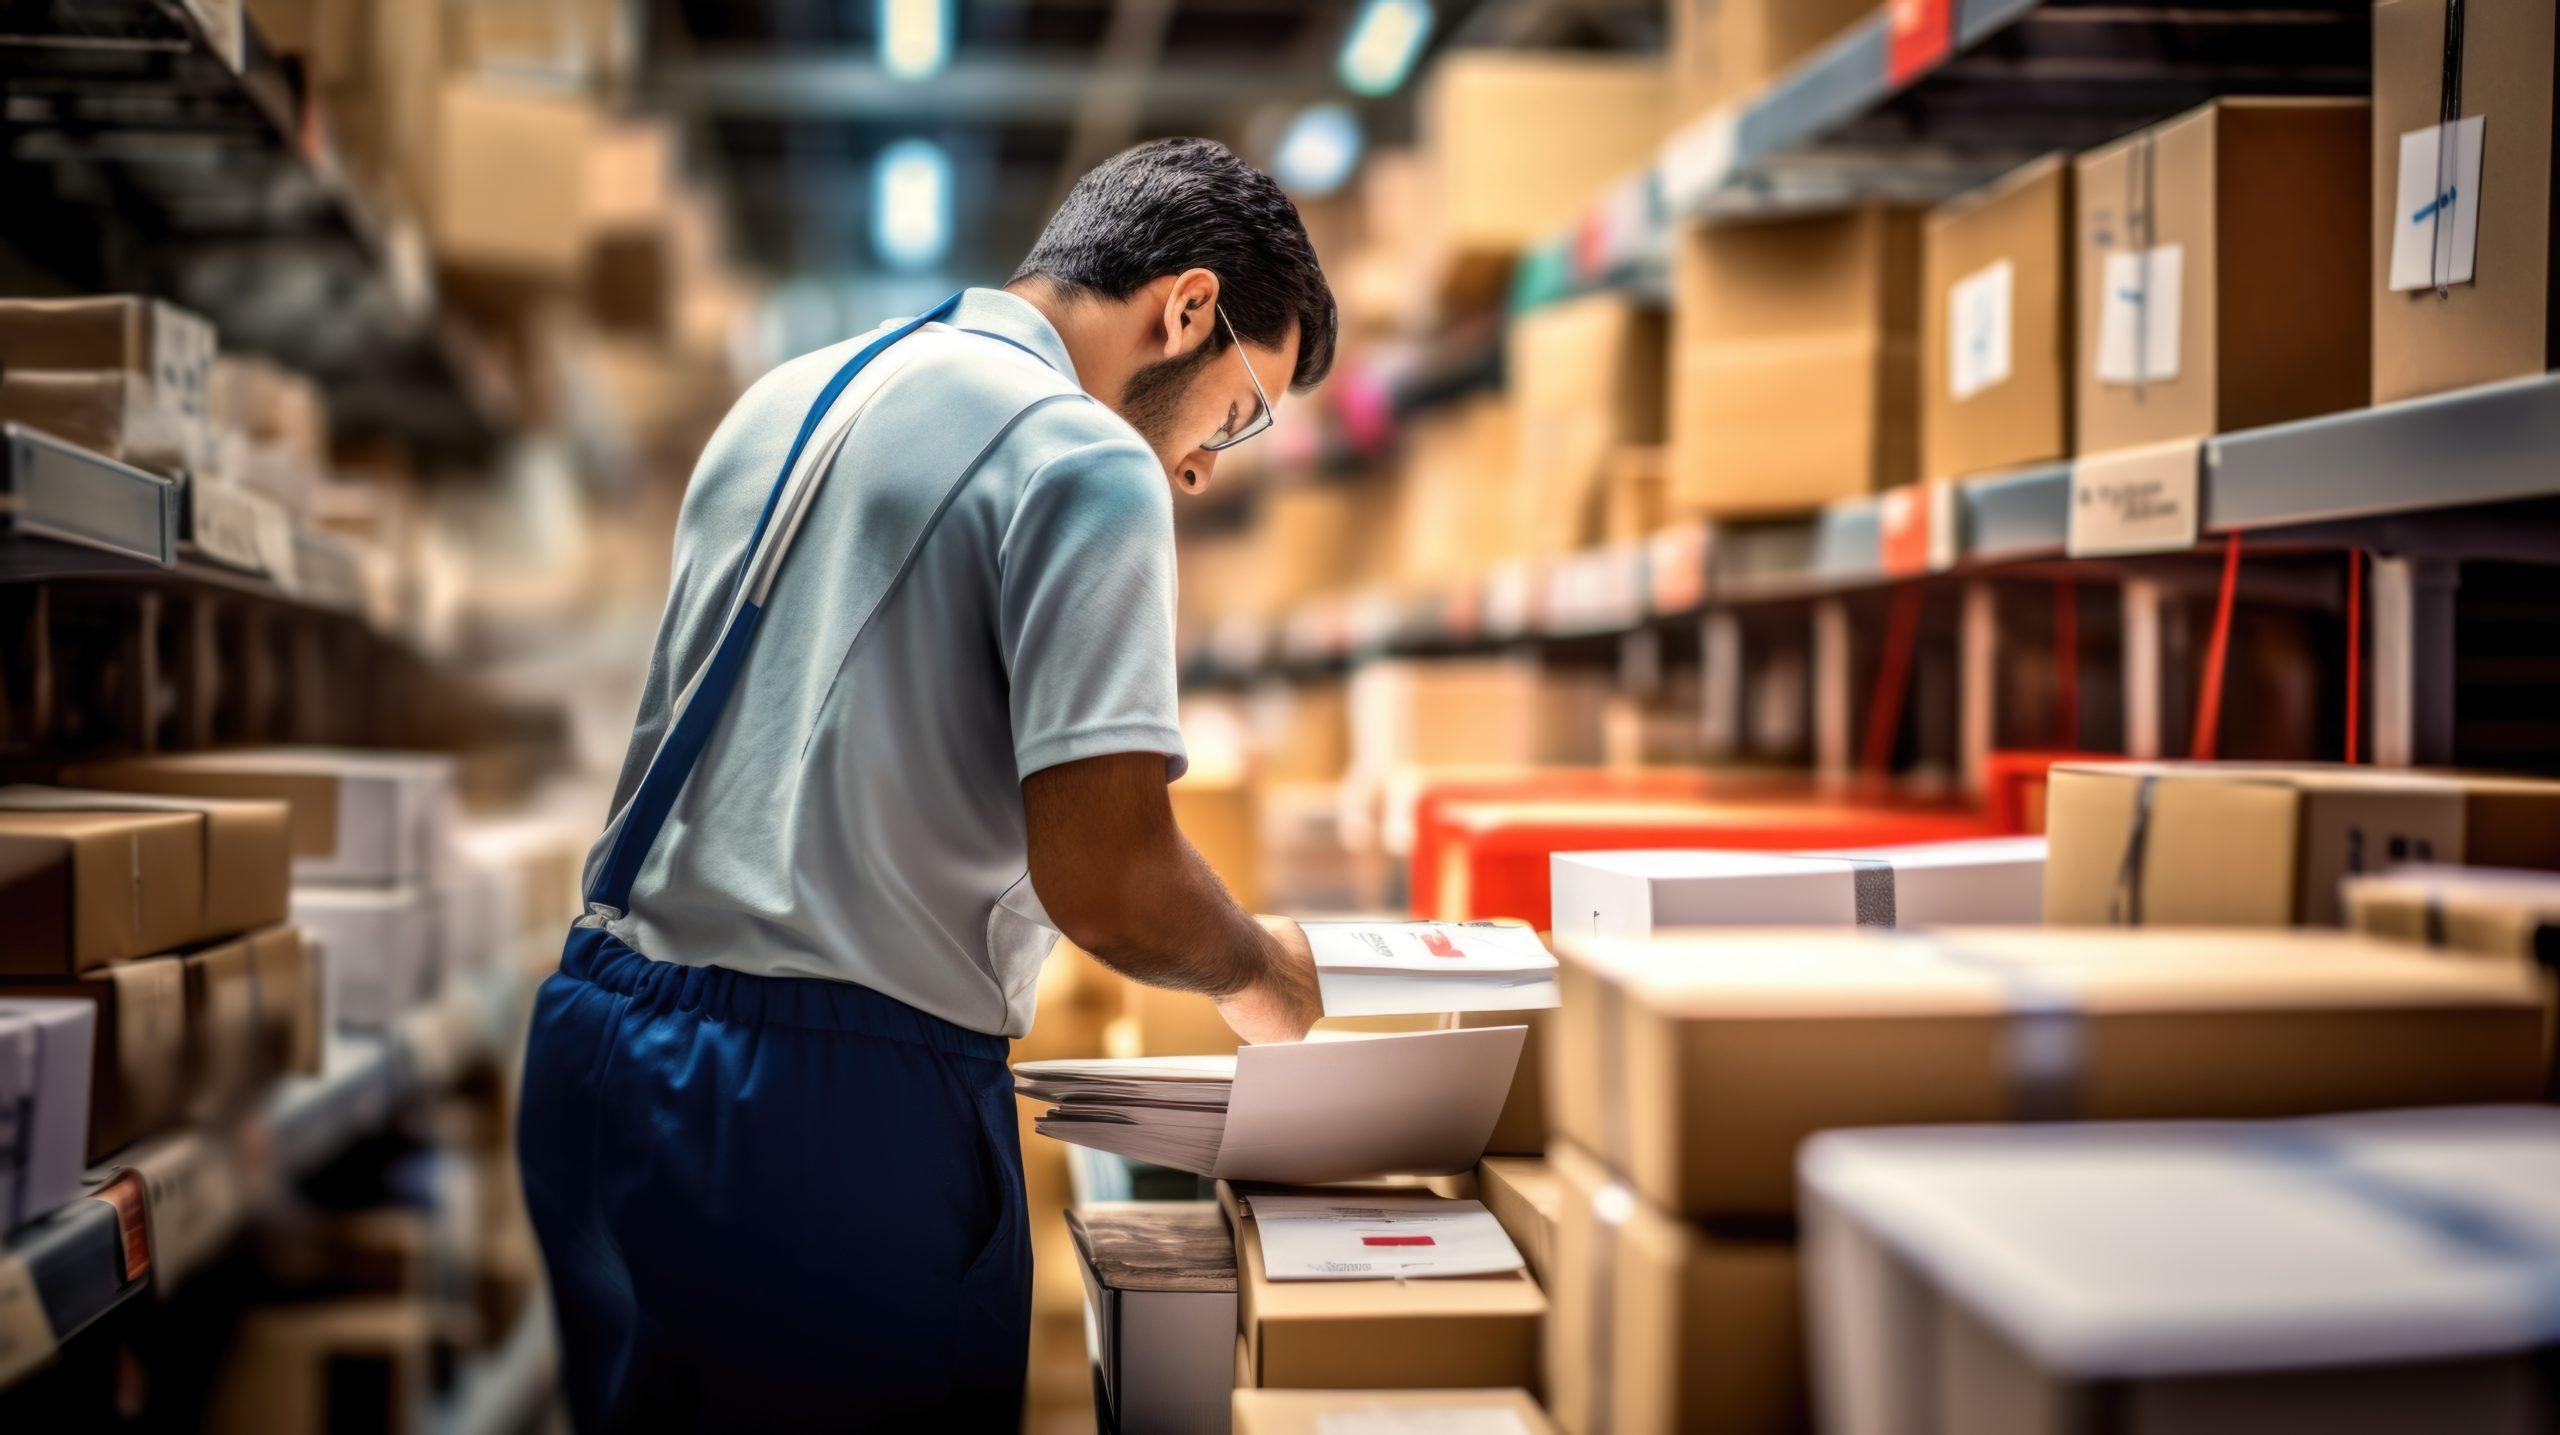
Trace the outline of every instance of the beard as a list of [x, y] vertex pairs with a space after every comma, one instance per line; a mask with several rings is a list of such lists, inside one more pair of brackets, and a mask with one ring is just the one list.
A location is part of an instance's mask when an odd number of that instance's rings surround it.
[[1116, 410], [1139, 434], [1152, 450], [1165, 457], [1186, 450], [1193, 445], [1178, 443], [1172, 432], [1194, 379], [1210, 357], [1210, 346], [1204, 343], [1185, 356], [1152, 362], [1132, 375]]

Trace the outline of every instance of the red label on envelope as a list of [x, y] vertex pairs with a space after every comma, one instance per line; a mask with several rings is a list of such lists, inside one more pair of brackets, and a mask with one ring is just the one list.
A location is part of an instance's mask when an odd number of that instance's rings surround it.
[[1899, 87], [1944, 61], [1951, 49], [1953, 28], [1953, 0], [1890, 0], [1886, 6], [1888, 33], [1886, 76], [1888, 84]]
[[1429, 1247], [1435, 1245], [1434, 1237], [1426, 1235], [1368, 1235], [1362, 1237], [1362, 1245], [1369, 1247]]

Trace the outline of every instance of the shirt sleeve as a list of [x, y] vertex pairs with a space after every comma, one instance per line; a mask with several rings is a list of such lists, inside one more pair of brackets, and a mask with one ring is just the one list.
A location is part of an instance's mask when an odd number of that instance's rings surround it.
[[998, 638], [1010, 683], [1010, 705], [1018, 778], [1067, 762], [1108, 754], [1146, 751], [1165, 755], [1170, 781], [1188, 767], [1179, 728], [1174, 645], [1176, 574], [1171, 491], [1152, 455], [1132, 441], [1090, 443], [1051, 460], [1030, 476], [1006, 531], [999, 561]]

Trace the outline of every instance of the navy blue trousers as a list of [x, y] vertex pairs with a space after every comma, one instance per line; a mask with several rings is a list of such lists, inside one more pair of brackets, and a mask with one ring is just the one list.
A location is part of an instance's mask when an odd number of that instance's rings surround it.
[[517, 1144], [525, 1191], [556, 1303], [570, 1410], [579, 1430], [1018, 1430], [1029, 1330], [1030, 1248], [1005, 1040], [969, 1032], [849, 982], [767, 977], [652, 961], [599, 930], [578, 929], [535, 999]]

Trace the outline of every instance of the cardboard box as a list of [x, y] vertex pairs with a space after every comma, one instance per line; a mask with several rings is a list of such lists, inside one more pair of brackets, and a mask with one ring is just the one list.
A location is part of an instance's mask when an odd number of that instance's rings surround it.
[[423, 1429], [434, 1377], [435, 1350], [451, 1337], [450, 1320], [425, 1301], [400, 1296], [250, 1307], [239, 1320], [230, 1351], [218, 1375], [206, 1424], [217, 1435], [322, 1435], [323, 1431], [354, 1428], [408, 1435]]
[[2560, 1219], [2551, 1162], [2560, 1148], [2560, 1115], [2540, 1106], [2262, 1123], [1828, 1133], [1805, 1152], [1807, 1286], [1822, 1429], [1847, 1435], [1984, 1430], [2060, 1435], [2237, 1435], [2275, 1430], [2386, 1432], [2453, 1430], [2503, 1435], [2549, 1430], [2547, 1326], [2513, 1318], [2533, 1279], [2501, 1233], [2550, 1231]]
[[1513, 254], [1555, 238], [1587, 212], [1612, 183], [1650, 162], [1666, 128], [1666, 73], [1655, 59], [1466, 48], [1442, 55], [1428, 68], [1417, 114], [1437, 204], [1438, 242], [1449, 254]]
[[15, 1114], [0, 1130], [0, 1236], [49, 1213], [82, 1195], [97, 1008], [84, 1001], [0, 996], [0, 1107]]
[[1673, 111], [1677, 119], [1687, 120], [1736, 101], [1839, 39], [1843, 31], [1875, 14], [1874, 0], [1669, 0], [1668, 21]]
[[1663, 1211], [1692, 1218], [1784, 1215], [1792, 1206], [1795, 1148], [1814, 1132], [1836, 1127], [2011, 1120], [2266, 1117], [2530, 1098], [2541, 1086], [2541, 1006], [2531, 978], [2517, 967], [2451, 962], [2348, 934], [2248, 929], [2129, 933], [2098, 930], [1959, 928], [1926, 935], [1745, 928], [1642, 940], [1557, 935], [1563, 991], [1547, 1098], [1556, 1136], [1590, 1150]]
[[169, 946], [237, 935], [284, 920], [288, 908], [290, 809], [280, 801], [110, 793], [78, 789], [20, 786], [0, 788], [0, 812], [41, 811], [192, 813], [198, 818], [202, 863], [200, 916], [192, 929]]
[[1547, 1398], [1559, 1426], [1572, 1435], [1748, 1435], [1805, 1428], [1807, 1411], [1795, 1244], [1784, 1237], [1719, 1234], [1652, 1209], [1587, 1153], [1561, 1146], [1551, 1156], [1559, 1192], [1554, 1275], [1547, 1284], [1554, 1307], [1546, 1350]]
[[2077, 159], [2075, 179], [2078, 215], [2075, 450], [2082, 455], [2261, 426], [2362, 405], [2366, 396], [2370, 306], [2368, 187], [2369, 113], [2364, 101], [2336, 99], [2230, 99], [2215, 101]]
[[185, 973], [186, 1022], [191, 1110], [207, 1116], [236, 1110], [265, 1075], [258, 984], [247, 940], [223, 942], [179, 957]]
[[1221, 1182], [1218, 1197], [1232, 1227], [1239, 1272], [1238, 1310], [1249, 1386], [1259, 1388], [1348, 1390], [1528, 1387], [1536, 1381], [1539, 1332], [1548, 1303], [1526, 1273], [1411, 1281], [1271, 1281], [1264, 1273], [1259, 1234], [1249, 1210], [1250, 1193]]
[[2058, 925], [2341, 925], [2340, 880], [2351, 874], [2408, 862], [2560, 869], [2560, 783], [2532, 779], [2335, 766], [2262, 766], [2202, 763], [2067, 763], [2054, 766], [2048, 775], [2045, 918]]
[[246, 938], [261, 1047], [260, 1068], [268, 1074], [319, 1075], [322, 1069], [326, 1033], [332, 1029], [332, 1013], [327, 1002], [319, 954], [304, 939], [301, 928], [286, 923], [259, 931]]
[[2491, 868], [2411, 866], [2346, 879], [2341, 892], [2350, 926], [2359, 932], [2454, 954], [2521, 961], [2531, 967], [2545, 1003], [2544, 1048], [2550, 1067], [2544, 1099], [2560, 1099], [2560, 874]]
[[1912, 481], [1918, 476], [1919, 415], [1920, 249], [1917, 211], [1872, 207], [1843, 214], [1738, 225], [1687, 225], [1676, 234], [1669, 432], [1670, 491], [1677, 508], [1720, 518], [1789, 514]]
[[183, 434], [189, 460], [198, 459], [209, 412], [210, 373], [217, 349], [216, 331], [208, 320], [164, 301], [134, 296], [93, 296], [77, 299], [0, 299], [0, 374], [15, 376], [113, 373], [131, 377], [137, 397]]
[[1524, 1389], [1303, 1391], [1237, 1389], [1232, 1395], [1232, 1430], [1238, 1435], [1334, 1435], [1351, 1429], [1503, 1431], [1510, 1435], [1553, 1435], [1557, 1428]]
[[601, 127], [596, 105], [584, 98], [456, 79], [445, 84], [438, 100], [430, 229], [437, 255], [447, 263], [526, 281], [565, 284], [577, 279], [589, 232], [587, 201], [588, 163]]
[[1265, 682], [1254, 687], [1247, 704], [1248, 722], [1259, 758], [1258, 776], [1273, 782], [1329, 783], [1338, 780], [1348, 767], [1350, 744], [1348, 689], [1342, 678], [1326, 678], [1293, 683]]
[[0, 998], [79, 999], [95, 1010], [85, 1157], [92, 1165], [139, 1138], [164, 1128], [178, 1117], [186, 1079], [186, 977], [180, 961], [166, 957], [117, 963], [76, 977], [0, 979]]
[[[2371, 200], [2372, 401], [2378, 403], [2544, 372], [2560, 363], [2560, 324], [2554, 324], [2554, 8], [2543, 0], [2465, 0], [2458, 71], [2458, 116], [2478, 121], [2480, 166], [2467, 176], [2459, 166], [2457, 151], [2437, 132], [2445, 99], [2445, 7], [2440, 0], [2381, 0], [2374, 6]], [[2427, 188], [2404, 211], [2403, 146], [2413, 149], [2417, 179], [2474, 181], [2440, 232], [2428, 210]], [[2422, 276], [2469, 279], [2415, 288], [2395, 287], [2394, 255], [2405, 224], [2414, 254], [2422, 237], [2427, 249], [2417, 269]], [[2477, 240], [2467, 256], [2457, 254], [2454, 216], [2477, 214], [2468, 226]], [[2438, 174], [2444, 156], [2455, 155], [2451, 173]]]
[[191, 813], [0, 811], [0, 974], [71, 975], [164, 950], [199, 937], [204, 905], [204, 822]]
[[1607, 686], [1601, 678], [1544, 669], [1534, 659], [1499, 658], [1387, 659], [1360, 664], [1349, 682], [1352, 770], [1369, 775], [1421, 767], [1596, 761]]
[[1127, 1435], [1188, 1435], [1225, 1429], [1233, 1372], [1238, 1280], [1232, 1237], [1222, 1214], [1208, 1202], [1103, 1202], [1069, 1211], [1065, 1218], [1088, 1300], [1087, 1314], [1095, 1345], [1095, 1386], [1111, 1428]]
[[1600, 542], [1608, 522], [1609, 482], [1616, 457], [1628, 446], [1661, 444], [1664, 437], [1666, 318], [1662, 311], [1617, 294], [1592, 294], [1533, 309], [1515, 319], [1506, 331], [1504, 383], [1517, 408], [1515, 484], [1532, 497], [1531, 534], [1545, 552], [1568, 552]]
[[1415, 415], [1406, 433], [1401, 476], [1395, 485], [1389, 577], [1404, 589], [1433, 590], [1478, 581], [1494, 566], [1538, 551], [1544, 546], [1534, 528], [1532, 496], [1510, 480], [1517, 467], [1517, 410], [1505, 395], [1477, 394]]
[[142, 379], [120, 372], [56, 373], [0, 373], [0, 422], [23, 424], [87, 451], [166, 477], [177, 477], [200, 466], [210, 448], [210, 438], [172, 412]]
[[1442, 920], [1513, 916], [1543, 930], [1589, 931], [1589, 918], [1579, 911], [1559, 920], [1552, 902], [1552, 858], [1560, 852], [1692, 848], [1797, 851], [1873, 843], [1913, 843], [1981, 835], [1981, 820], [1969, 814], [1921, 809], [1866, 808], [1804, 802], [1702, 802], [1613, 800], [1451, 803], [1441, 808], [1436, 892], [1414, 892], [1416, 907]]
[[1556, 1224], [1560, 1215], [1562, 1199], [1561, 1179], [1543, 1156], [1487, 1155], [1475, 1170], [1479, 1198], [1513, 1241], [1542, 1289], [1552, 1289]]
[[293, 915], [307, 943], [314, 944], [334, 1030], [378, 1031], [389, 1027], [432, 994], [439, 945], [438, 906], [431, 889], [414, 886], [382, 888], [299, 886], [294, 890]]
[[441, 869], [453, 830], [453, 760], [428, 754], [367, 752], [316, 747], [273, 747], [162, 755], [74, 765], [63, 772], [62, 782], [77, 787], [179, 795], [283, 800], [292, 808], [293, 882], [394, 884], [435, 878]]
[[1930, 211], [1923, 226], [1925, 301], [1921, 349], [1922, 476], [1934, 481], [2064, 459], [2072, 454], [2075, 344], [2074, 229], [2070, 159], [2054, 154]]
[[2040, 920], [2046, 845], [2043, 839], [2003, 837], [1806, 853], [1694, 850], [1557, 853], [1552, 860], [1554, 906], [1590, 935], [1641, 936], [1678, 927], [1781, 925], [1891, 927], [2034, 924]]

